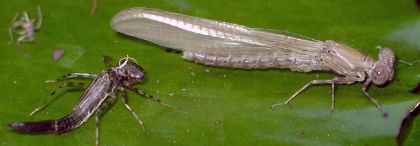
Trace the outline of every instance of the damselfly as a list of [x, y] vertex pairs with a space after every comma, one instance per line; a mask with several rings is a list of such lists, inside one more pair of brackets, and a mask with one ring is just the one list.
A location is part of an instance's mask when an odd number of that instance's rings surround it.
[[[17, 122], [9, 124], [10, 127], [18, 131], [30, 133], [50, 133], [61, 134], [66, 133], [80, 126], [94, 115], [96, 119], [96, 146], [99, 142], [99, 117], [102, 112], [110, 107], [117, 100], [117, 92], [122, 92], [122, 101], [124, 105], [132, 114], [145, 132], [146, 130], [139, 116], [132, 110], [127, 101], [126, 91], [127, 89], [133, 91], [139, 95], [160, 103], [166, 106], [168, 105], [161, 103], [159, 99], [157, 99], [140, 89], [133, 86], [137, 83], [142, 82], [145, 78], [145, 73], [142, 67], [140, 67], [134, 59], [127, 56], [127, 57], [121, 59], [118, 65], [114, 67], [111, 66], [109, 57], [105, 57], [104, 61], [108, 66], [110, 68], [102, 72], [98, 75], [85, 73], [70, 73], [58, 79], [47, 81], [50, 82], [62, 82], [61, 86], [79, 87], [83, 84], [75, 84], [72, 82], [63, 82], [64, 81], [68, 79], [81, 78], [85, 78], [93, 80], [88, 87], [75, 106], [70, 114], [62, 118], [55, 120], [49, 120], [34, 122]], [[45, 106], [42, 106], [34, 110], [30, 115], [32, 115]]]
[[332, 92], [331, 113], [334, 108], [334, 95], [335, 85], [340, 84], [352, 84], [358, 82], [364, 82], [362, 89], [363, 93], [368, 97], [381, 112], [385, 118], [388, 114], [383, 111], [380, 105], [367, 91], [369, 86], [372, 82], [377, 85], [382, 85], [394, 78], [394, 65], [395, 57], [393, 51], [388, 48], [379, 48], [379, 57], [377, 61], [370, 57], [365, 55], [350, 47], [330, 40], [321, 41], [285, 32], [281, 33], [274, 33], [271, 31], [246, 27], [241, 25], [195, 17], [164, 11], [146, 8], [131, 8], [122, 11], [115, 15], [111, 21], [111, 25], [114, 30], [121, 33], [146, 40], [167, 47], [184, 51], [183, 58], [199, 63], [214, 66], [234, 68], [253, 69], [276, 68], [288, 68], [294, 71], [307, 72], [318, 70], [333, 72], [337, 74], [335, 78], [327, 80], [313, 80], [305, 85], [288, 99], [284, 102], [272, 105], [272, 108], [282, 105], [287, 104], [300, 93], [311, 85], [331, 84]]

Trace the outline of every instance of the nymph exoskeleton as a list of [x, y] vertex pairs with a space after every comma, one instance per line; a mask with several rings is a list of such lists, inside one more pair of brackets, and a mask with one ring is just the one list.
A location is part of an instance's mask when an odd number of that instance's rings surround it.
[[[38, 17], [37, 20], [33, 19], [30, 19], [28, 14], [27, 11], [19, 12], [16, 13], [9, 28], [9, 36], [12, 43], [17, 45], [18, 47], [21, 41], [22, 42], [34, 42], [35, 38], [35, 32], [40, 30], [42, 23], [42, 12], [40, 6], [37, 6], [37, 13]], [[15, 43], [14, 38], [14, 34], [17, 34], [17, 40]], [[20, 16], [20, 19], [17, 18]]]
[[246, 69], [288, 68], [294, 71], [306, 72], [317, 71], [327, 71], [337, 74], [336, 78], [325, 80], [313, 80], [309, 82], [284, 102], [272, 105], [272, 108], [289, 103], [295, 97], [304, 90], [312, 85], [330, 84], [332, 89], [331, 101], [331, 113], [334, 108], [334, 97], [335, 85], [340, 84], [351, 84], [359, 82], [364, 82], [362, 91], [381, 112], [385, 118], [388, 114], [383, 111], [380, 105], [367, 91], [371, 83], [378, 85], [383, 85], [393, 79], [394, 75], [394, 67], [395, 57], [393, 51], [388, 48], [379, 48], [379, 57], [377, 61], [370, 57], [361, 53], [350, 47], [330, 40], [322, 41], [317, 40], [291, 33], [259, 29], [245, 27], [240, 25], [179, 14], [165, 11], [146, 8], [131, 8], [122, 11], [115, 15], [111, 22], [111, 26], [115, 31], [152, 42], [162, 46], [183, 51], [183, 58], [199, 63], [213, 66]]
[[[142, 82], [145, 78], [145, 73], [142, 67], [140, 67], [134, 59], [127, 56], [127, 57], [121, 59], [118, 65], [114, 67], [111, 66], [108, 58], [103, 59], [109, 68], [98, 75], [85, 73], [72, 73], [65, 75], [61, 78], [47, 82], [63, 82], [62, 86], [78, 87], [82, 84], [75, 84], [71, 82], [65, 82], [64, 81], [68, 79], [79, 78], [85, 78], [93, 80], [87, 88], [83, 95], [82, 95], [70, 114], [62, 118], [55, 120], [49, 120], [34, 122], [17, 122], [9, 124], [10, 127], [18, 131], [30, 133], [50, 133], [61, 134], [66, 133], [80, 126], [84, 123], [91, 117], [94, 115], [96, 120], [96, 143], [98, 146], [99, 140], [99, 117], [102, 112], [110, 107], [116, 100], [118, 91], [122, 93], [122, 101], [126, 109], [130, 111], [142, 128], [145, 133], [146, 130], [143, 123], [140, 118], [131, 108], [127, 102], [127, 97], [126, 92], [127, 89], [133, 91], [138, 94], [151, 100], [158, 102], [163, 105], [169, 106], [138, 88], [134, 87], [135, 84]], [[30, 115], [32, 115], [46, 106], [41, 106], [33, 111]]]

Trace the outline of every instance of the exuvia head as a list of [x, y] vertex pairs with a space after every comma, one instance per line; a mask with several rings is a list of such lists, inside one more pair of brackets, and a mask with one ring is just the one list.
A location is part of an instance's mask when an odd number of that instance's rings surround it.
[[386, 83], [387, 82], [392, 80], [394, 76], [394, 68], [395, 56], [393, 52], [390, 48], [379, 48], [379, 54], [378, 61], [375, 62], [373, 67], [370, 73], [369, 72], [369, 76], [374, 84], [377, 85], [382, 85]]
[[125, 86], [130, 86], [133, 84], [138, 83], [143, 81], [145, 77], [145, 73], [142, 67], [141, 67], [137, 64], [136, 60], [127, 56], [127, 57], [121, 59], [118, 66], [113, 68], [117, 75], [121, 77], [121, 80]]

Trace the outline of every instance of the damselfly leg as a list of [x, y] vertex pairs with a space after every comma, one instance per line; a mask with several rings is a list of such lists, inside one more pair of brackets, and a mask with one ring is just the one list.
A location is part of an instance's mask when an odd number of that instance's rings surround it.
[[153, 101], [157, 102], [162, 105], [167, 107], [170, 108], [170, 106], [169, 105], [162, 102], [161, 101], [160, 99], [156, 98], [153, 96], [144, 92], [144, 91], [136, 87], [125, 87], [128, 89], [132, 91], [141, 96]]
[[[50, 98], [46, 99], [41, 105], [33, 110], [29, 115], [29, 116], [33, 116], [34, 115], [46, 107], [58, 98], [58, 96], [54, 97], [52, 96], [56, 94], [56, 90], [55, 90], [50, 93]], [[67, 87], [83, 89], [85, 88], [84, 85], [84, 83], [65, 82], [64, 82], [59, 85], [58, 86], [59, 89], [62, 89], [63, 87]], [[54, 98], [51, 98], [52, 97]]]
[[[80, 78], [84, 78], [93, 79], [97, 76], [93, 74], [81, 73], [71, 73], [69, 74], [63, 75], [62, 77], [55, 80], [48, 80], [45, 82], [50, 83], [56, 83], [61, 82], [58, 86], [59, 89], [61, 89], [64, 87], [79, 88], [84, 89], [84, 83], [80, 83], [70, 82], [69, 81], [63, 82], [62, 81], [70, 79]], [[49, 105], [53, 101], [58, 97], [54, 97], [52, 98], [46, 99], [43, 103], [32, 111], [29, 115], [29, 116], [33, 116], [34, 115]], [[52, 91], [54, 92], [51, 92], [50, 96], [52, 96], [56, 94], [56, 91]]]
[[146, 130], [142, 121], [140, 117], [140, 116], [137, 115], [131, 108], [128, 103], [127, 94], [125, 89], [123, 88], [119, 89], [121, 90], [122, 96], [122, 101], [127, 110], [130, 111], [130, 112], [135, 118], [142, 128], [144, 133], [146, 132]]
[[97, 112], [95, 112], [95, 126], [96, 124], [95, 133], [95, 146], [99, 146], [99, 124], [100, 122], [99, 117], [99, 113]]
[[94, 74], [84, 73], [71, 73], [64, 75], [61, 77], [54, 80], [49, 80], [45, 81], [48, 83], [52, 83], [59, 82], [64, 80], [78, 78], [93, 79], [97, 77], [98, 76]]
[[380, 111], [381, 112], [383, 117], [386, 118], [390, 115], [387, 112], [383, 111], [382, 107], [381, 106], [378, 101], [371, 96], [367, 91], [369, 87], [371, 81], [370, 77], [369, 79], [367, 79], [362, 88], [362, 91], [369, 99]]
[[[351, 84], [358, 81], [358, 77], [335, 77], [334, 79], [330, 80], [313, 80], [308, 83], [305, 85], [284, 102], [275, 104], [271, 106], [272, 110], [278, 106], [286, 105], [290, 103], [295, 97], [309, 87], [313, 85], [331, 84], [331, 107], [329, 115], [331, 115], [334, 110], [335, 106], [334, 107], [335, 97], [335, 84]], [[367, 91], [371, 81], [370, 79], [367, 79], [362, 88], [363, 93], [367, 96], [374, 105], [379, 109], [383, 116], [383, 117], [387, 117], [388, 113], [383, 111], [382, 107], [381, 106], [377, 100], [375, 100], [372, 96], [371, 97]]]
[[99, 144], [100, 136], [99, 132], [100, 120], [99, 120], [101, 116], [105, 111], [106, 110], [114, 104], [117, 99], [117, 95], [116, 97], [115, 93], [108, 93], [110, 94], [110, 98], [107, 98], [100, 106], [96, 111], [95, 114], [95, 126], [96, 124], [95, 133], [95, 145], [98, 146]]
[[295, 97], [309, 87], [313, 85], [331, 84], [332, 86], [332, 95], [331, 97], [332, 101], [331, 112], [333, 111], [334, 107], [334, 98], [335, 98], [334, 94], [335, 92], [334, 83], [336, 79], [335, 77], [334, 79], [330, 80], [313, 80], [308, 83], [305, 85], [291, 96], [291, 97], [284, 102], [275, 104], [270, 107], [273, 109], [277, 108], [276, 107], [289, 104]]
[[103, 55], [102, 58], [105, 65], [107, 65], [107, 67], [112, 67], [113, 66], [111, 62], [112, 60], [112, 58], [108, 56]]

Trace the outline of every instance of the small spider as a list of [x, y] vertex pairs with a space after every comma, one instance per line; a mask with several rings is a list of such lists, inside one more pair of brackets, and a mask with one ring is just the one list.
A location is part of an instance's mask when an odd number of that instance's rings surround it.
[[[38, 19], [37, 20], [33, 19], [30, 19], [28, 14], [25, 10], [21, 13], [17, 12], [13, 19], [13, 20], [10, 27], [9, 28], [9, 36], [11, 40], [12, 43], [15, 44], [14, 38], [14, 34], [18, 35], [17, 39], [16, 44], [18, 47], [20, 42], [33, 42], [35, 39], [35, 32], [39, 30], [40, 30], [42, 23], [42, 14], [40, 6], [37, 6]], [[20, 19], [17, 19], [20, 14], [22, 14], [21, 15]]]

